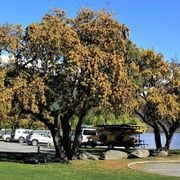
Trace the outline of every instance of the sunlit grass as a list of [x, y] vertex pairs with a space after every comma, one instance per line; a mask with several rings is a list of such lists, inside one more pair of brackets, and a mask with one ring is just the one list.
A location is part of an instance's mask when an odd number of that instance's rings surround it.
[[[115, 179], [128, 180], [135, 180], [144, 179], [148, 180], [157, 179], [167, 180], [171, 177], [165, 176], [162, 176], [145, 173], [140, 172], [133, 170], [127, 169], [126, 165], [133, 160], [122, 160], [120, 161], [74, 161], [67, 164], [52, 163], [48, 164], [39, 164], [35, 165], [19, 163], [5, 162], [0, 162], [0, 179], [6, 180], [27, 180], [31, 179], [38, 180], [54, 180], [58, 179], [69, 180], [91, 180], [102, 179], [106, 180], [110, 179], [115, 180]], [[175, 180], [180, 178], [172, 177], [170, 178]]]

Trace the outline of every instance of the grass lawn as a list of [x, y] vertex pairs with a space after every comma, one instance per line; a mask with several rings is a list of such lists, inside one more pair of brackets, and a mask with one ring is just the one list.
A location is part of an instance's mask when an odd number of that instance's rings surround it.
[[156, 175], [144, 173], [129, 169], [125, 166], [129, 163], [135, 161], [131, 159], [125, 159], [127, 160], [111, 161], [105, 161], [101, 160], [97, 161], [81, 161], [79, 160], [73, 161], [68, 164], [51, 163], [49, 164], [39, 164], [35, 165], [11, 162], [4, 162], [0, 161], [0, 179], [7, 180], [34, 180], [54, 180], [58, 179], [67, 180], [89, 180], [91, 179], [96, 180], [100, 179], [109, 180], [107, 179], [116, 180], [144, 180], [169, 180], [169, 179], [173, 180], [180, 179], [180, 178], [176, 177], [172, 177]]
[[[144, 160], [180, 160], [180, 150], [172, 151], [168, 157], [149, 157], [145, 159], [126, 159], [111, 161], [97, 160], [99, 161], [91, 161], [93, 160], [85, 161], [80, 160], [72, 161], [67, 164], [56, 163], [36, 164], [27, 164], [21, 163], [23, 158], [28, 157], [33, 155], [29, 154], [16, 154], [10, 153], [0, 154], [0, 180], [52, 180], [60, 179], [65, 180], [96, 180], [100, 179], [107, 180], [167, 180], [171, 179], [172, 180], [176, 180], [180, 179], [179, 177], [171, 177], [141, 172], [133, 170], [127, 168], [127, 164], [132, 162]], [[90, 149], [91, 153], [98, 154], [99, 150], [97, 151]]]

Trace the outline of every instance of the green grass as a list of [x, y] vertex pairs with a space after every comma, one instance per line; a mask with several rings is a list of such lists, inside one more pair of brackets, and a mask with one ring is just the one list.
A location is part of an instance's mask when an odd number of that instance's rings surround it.
[[68, 164], [51, 163], [49, 164], [40, 164], [34, 165], [18, 163], [10, 162], [0, 162], [0, 179], [7, 180], [34, 180], [54, 180], [58, 179], [69, 180], [96, 180], [100, 179], [109, 180], [119, 180], [117, 179], [124, 180], [155, 180], [153, 179], [160, 180], [177, 180], [180, 178], [164, 176], [150, 174], [148, 173], [144, 173], [133, 170], [127, 169], [126, 164], [131, 160], [122, 160], [120, 161], [74, 161]]
[[[60, 179], [67, 180], [96, 180], [100, 179], [107, 180], [145, 180], [176, 180], [180, 179], [180, 178], [176, 177], [171, 177], [141, 172], [133, 170], [127, 168], [127, 164], [136, 161], [141, 161], [138, 159], [124, 159], [117, 161], [105, 161], [101, 160], [97, 161], [79, 161], [81, 160], [72, 161], [68, 164], [53, 163], [41, 164], [36, 164], [36, 165], [20, 163], [23, 162], [23, 159], [34, 156], [33, 154], [13, 153], [0, 153], [0, 179], [7, 180], [52, 180]], [[180, 160], [180, 150], [175, 150], [170, 152], [170, 156], [166, 157], [149, 157], [141, 160]], [[103, 149], [98, 150], [90, 148], [88, 152], [98, 155], [105, 150]]]

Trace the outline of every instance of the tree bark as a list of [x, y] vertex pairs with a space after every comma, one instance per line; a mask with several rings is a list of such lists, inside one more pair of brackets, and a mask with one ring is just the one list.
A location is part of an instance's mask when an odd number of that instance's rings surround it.
[[52, 114], [51, 114], [54, 119], [54, 124], [50, 122], [49, 123], [49, 119], [44, 118], [43, 113], [35, 113], [30, 110], [22, 109], [22, 112], [20, 113], [27, 114], [31, 114], [35, 116], [39, 121], [43, 122], [45, 126], [49, 129], [53, 138], [53, 140], [55, 148], [55, 158], [57, 159], [64, 160], [65, 157], [64, 152], [62, 136], [60, 134], [61, 123], [60, 122], [58, 110], [57, 112], [52, 112]]
[[169, 150], [172, 139], [174, 134], [178, 127], [179, 126], [175, 126], [175, 125], [171, 127], [167, 136], [166, 135], [166, 139], [165, 146], [164, 146], [166, 150]]
[[[158, 121], [158, 123], [161, 127], [165, 135], [166, 139], [166, 141], [164, 147], [166, 150], [169, 150], [172, 139], [175, 132], [179, 126], [179, 122], [178, 121], [174, 122], [172, 120], [171, 124], [169, 121], [169, 124], [165, 123], [162, 122], [164, 121]], [[168, 122], [167, 120], [166, 122]]]
[[71, 111], [69, 112], [68, 112], [65, 114], [60, 118], [61, 122], [62, 132], [63, 130], [63, 135], [62, 142], [65, 153], [65, 156], [66, 160], [70, 160], [72, 159], [71, 144], [70, 131], [71, 133], [71, 127], [69, 123], [70, 122], [70, 118], [73, 116], [73, 112]]
[[156, 147], [156, 149], [161, 149], [162, 148], [161, 137], [160, 133], [160, 129], [158, 125], [154, 125], [153, 127], [154, 131], [154, 135]]
[[73, 143], [72, 150], [72, 158], [74, 155], [75, 157], [78, 150], [80, 144], [79, 139], [81, 131], [81, 129], [84, 117], [86, 116], [87, 110], [85, 106], [86, 105], [84, 105], [80, 115], [79, 118], [79, 120], [76, 127], [75, 136]]
[[167, 136], [169, 137], [166, 137], [166, 140], [164, 148], [167, 150], [169, 150], [170, 146], [173, 136], [174, 133], [171, 134]]
[[62, 145], [62, 138], [60, 134], [60, 131], [56, 129], [58, 128], [51, 128], [50, 130], [52, 135], [55, 149], [55, 158], [60, 160], [64, 160], [64, 156], [65, 157]]

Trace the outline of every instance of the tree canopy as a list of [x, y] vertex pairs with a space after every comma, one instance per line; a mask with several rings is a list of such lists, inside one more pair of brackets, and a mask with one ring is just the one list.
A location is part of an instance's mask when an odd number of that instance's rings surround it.
[[[13, 56], [14, 60], [14, 68], [8, 76], [9, 82], [13, 88], [13, 93], [15, 100], [17, 106], [22, 113], [27, 113], [33, 115], [50, 129], [54, 139], [57, 157], [62, 158], [62, 151], [65, 150], [65, 155], [70, 159], [77, 146], [78, 135], [86, 113], [93, 107], [102, 108], [107, 108], [116, 113], [122, 113], [134, 108], [137, 104], [133, 97], [136, 90], [136, 86], [128, 78], [124, 62], [125, 51], [128, 38], [128, 28], [114, 19], [110, 14], [104, 11], [94, 12], [88, 9], [83, 9], [78, 13], [77, 17], [73, 19], [67, 18], [63, 11], [57, 10], [52, 13], [45, 15], [40, 23], [32, 23], [23, 31], [20, 26], [1, 26], [1, 52], [5, 51]], [[69, 134], [71, 129], [70, 124], [71, 119], [75, 114], [78, 118], [78, 123], [76, 129], [76, 137], [73, 146], [70, 141]], [[63, 137], [60, 136], [60, 127], [63, 131]]]
[[[58, 9], [45, 15], [39, 23], [31, 23], [24, 31], [20, 25], [13, 25], [5, 24], [0, 26], [0, 54], [6, 54], [11, 58], [8, 68], [1, 68], [0, 77], [0, 105], [0, 111], [6, 108], [8, 113], [15, 115], [29, 114], [36, 120], [42, 122], [45, 126], [49, 128], [53, 137], [56, 151], [56, 157], [60, 159], [72, 159], [78, 147], [78, 136], [80, 132], [83, 121], [88, 112], [93, 108], [97, 109], [98, 111], [107, 110], [118, 116], [125, 113], [132, 113], [136, 112], [148, 124], [159, 131], [160, 122], [159, 117], [173, 120], [178, 118], [178, 94], [170, 93], [178, 87], [180, 81], [175, 76], [167, 75], [169, 71], [168, 63], [165, 62], [161, 54], [157, 54], [152, 50], [143, 50], [138, 48], [130, 41], [128, 28], [123, 24], [114, 19], [112, 15], [104, 10], [96, 12], [89, 9], [82, 9], [75, 18], [68, 18], [64, 11]], [[76, 125], [75, 138], [72, 144], [70, 138], [70, 134], [73, 117], [77, 117], [78, 121]], [[170, 107], [166, 106], [162, 107], [163, 103], [171, 100]], [[63, 132], [63, 137], [60, 133], [61, 128]], [[162, 88], [166, 83], [166, 89]]]
[[[136, 111], [136, 114], [138, 114], [146, 124], [150, 125], [153, 128], [155, 136], [156, 147], [159, 148], [166, 147], [164, 148], [168, 149], [173, 135], [179, 126], [179, 93], [178, 89], [180, 81], [179, 74], [179, 67], [173, 65], [169, 63], [164, 60], [162, 55], [156, 53], [152, 50], [144, 50], [138, 49], [133, 46], [129, 52], [129, 59], [128, 63], [131, 65], [129, 70], [131, 78], [133, 78], [135, 83], [139, 86], [138, 95], [139, 93], [138, 100], [140, 105]], [[166, 141], [165, 145], [161, 145], [161, 138], [160, 134], [163, 130], [166, 136]], [[135, 59], [134, 57], [130, 54], [134, 54]]]

